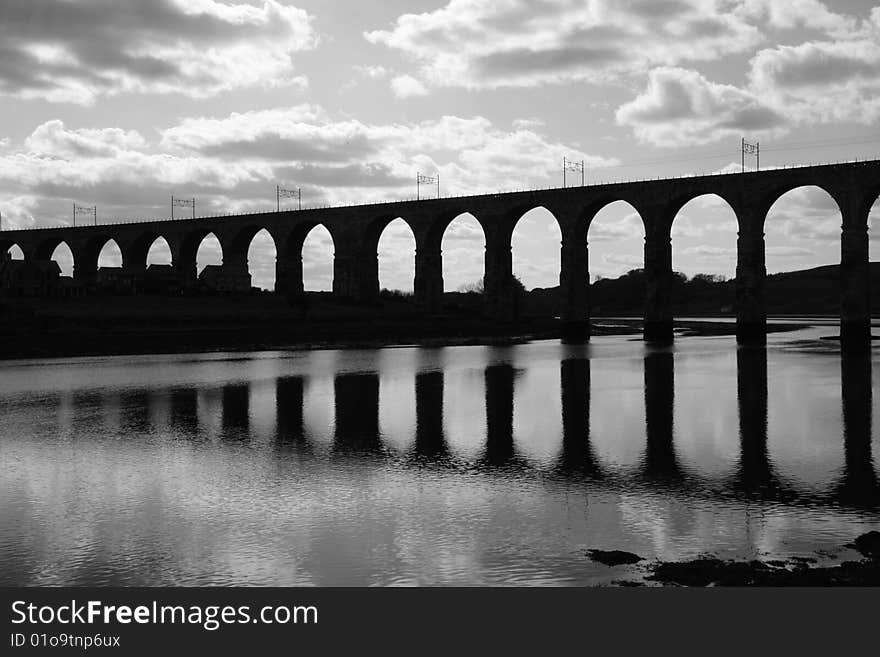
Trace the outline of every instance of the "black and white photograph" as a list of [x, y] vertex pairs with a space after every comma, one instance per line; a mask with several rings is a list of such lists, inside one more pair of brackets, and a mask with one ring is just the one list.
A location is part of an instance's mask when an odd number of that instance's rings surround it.
[[[133, 649], [133, 636], [161, 636], [163, 624], [196, 624], [214, 641], [202, 607], [218, 596], [275, 595], [270, 617], [238, 611], [252, 638], [265, 626], [326, 624], [344, 634], [341, 616], [293, 602], [409, 586], [429, 600], [447, 590], [473, 602], [490, 590], [533, 589], [549, 606], [562, 589], [674, 603], [673, 590], [721, 587], [720, 599], [746, 589], [861, 589], [880, 584], [880, 3], [866, 0], [0, 0], [0, 572], [9, 654], [56, 647]], [[158, 607], [129, 607], [138, 629], [98, 594], [150, 592]], [[196, 601], [163, 619], [163, 593]], [[365, 606], [381, 615], [384, 597], [377, 591]], [[71, 618], [63, 636], [44, 628]]]

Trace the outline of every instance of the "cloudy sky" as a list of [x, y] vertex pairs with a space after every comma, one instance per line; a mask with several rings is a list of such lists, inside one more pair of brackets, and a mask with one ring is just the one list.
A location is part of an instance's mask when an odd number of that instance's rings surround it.
[[[738, 169], [740, 137], [762, 142], [762, 167], [880, 156], [880, 7], [869, 1], [755, 0], [406, 0], [0, 0], [0, 207], [4, 228], [70, 224], [72, 203], [97, 206], [100, 221], [168, 217], [170, 194], [197, 198], [200, 214], [274, 208], [276, 184], [303, 190], [304, 204], [347, 203], [413, 197], [416, 171], [440, 175], [443, 195], [560, 185], [562, 157], [585, 161], [588, 182]], [[767, 223], [768, 271], [796, 269], [839, 261], [839, 212], [820, 189], [793, 191], [774, 206]], [[673, 230], [674, 268], [685, 273], [734, 274], [736, 228], [731, 210], [716, 198], [705, 197], [685, 206]], [[621, 203], [604, 209], [590, 231], [591, 274], [611, 277], [641, 264], [643, 232], [633, 209]], [[514, 236], [514, 269], [529, 288], [558, 282], [559, 232], [550, 214], [536, 209], [522, 219]], [[444, 238], [444, 268], [447, 290], [481, 278], [483, 237], [472, 217], [455, 220]], [[404, 222], [389, 224], [379, 245], [382, 287], [411, 290], [414, 242]], [[307, 288], [330, 287], [332, 242], [320, 226], [310, 235], [304, 251]], [[273, 286], [274, 246], [267, 235], [256, 237], [249, 257], [255, 285]], [[218, 247], [207, 240], [200, 253], [200, 264], [219, 260]], [[872, 259], [880, 259], [880, 228], [872, 231]], [[101, 257], [104, 264], [119, 262], [111, 243]], [[169, 257], [160, 242], [150, 257], [157, 263]], [[56, 258], [69, 270], [69, 257], [61, 246]]]

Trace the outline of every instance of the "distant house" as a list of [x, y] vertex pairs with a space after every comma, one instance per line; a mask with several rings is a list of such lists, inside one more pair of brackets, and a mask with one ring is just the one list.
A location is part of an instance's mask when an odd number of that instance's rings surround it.
[[249, 273], [231, 273], [221, 265], [206, 265], [203, 269], [198, 278], [202, 286], [207, 289], [215, 292], [224, 293], [239, 293], [251, 291], [251, 277]]
[[0, 293], [8, 297], [29, 297], [52, 296], [59, 291], [60, 266], [53, 260], [17, 260], [12, 258], [8, 252], [0, 262]]

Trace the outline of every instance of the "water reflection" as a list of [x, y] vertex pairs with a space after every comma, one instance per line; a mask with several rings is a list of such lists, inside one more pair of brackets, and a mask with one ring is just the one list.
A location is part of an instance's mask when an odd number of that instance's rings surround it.
[[170, 360], [165, 380], [142, 361], [129, 361], [130, 379], [112, 387], [85, 384], [61, 391], [32, 385], [27, 371], [11, 394], [6, 370], [0, 443], [6, 467], [0, 491], [0, 583], [164, 583], [590, 583], [605, 575], [582, 560], [583, 546], [628, 549], [649, 557], [676, 558], [711, 552], [732, 556], [783, 553], [797, 543], [807, 551], [845, 543], [862, 531], [877, 527], [878, 481], [872, 455], [873, 421], [872, 363], [860, 356], [735, 347], [734, 343], [679, 341], [674, 350], [598, 339], [580, 351], [546, 342], [508, 349], [454, 348], [424, 352], [349, 351], [286, 359], [222, 360], [200, 369]]
[[872, 362], [862, 356], [844, 352], [841, 359], [841, 386], [844, 452], [845, 461], [843, 475], [837, 489], [837, 494], [842, 501], [851, 504], [875, 506], [880, 502], [880, 491], [872, 457]]
[[380, 435], [379, 416], [379, 377], [376, 372], [368, 373], [347, 373], [337, 375], [334, 379], [334, 402], [335, 426], [333, 450], [340, 453], [353, 452], [380, 454], [384, 451]]
[[735, 486], [746, 493], [768, 497], [781, 491], [780, 483], [771, 463], [768, 450], [768, 394], [767, 353], [765, 348], [741, 347], [737, 349], [737, 394], [739, 429], [740, 456], [736, 474]]
[[507, 363], [488, 366], [484, 371], [485, 406], [486, 416], [486, 441], [482, 461], [487, 466], [502, 466], [511, 464], [518, 458], [515, 451], [513, 429], [514, 401], [514, 384], [516, 372], [513, 366]]
[[184, 433], [193, 433], [197, 431], [198, 425], [198, 390], [194, 387], [187, 388], [179, 388], [172, 391], [170, 395], [170, 418], [171, 426], [178, 431]]
[[229, 440], [249, 440], [250, 436], [248, 432], [250, 425], [250, 387], [248, 383], [234, 383], [222, 387], [221, 398], [222, 407], [221, 420], [223, 432], [222, 437]]
[[119, 404], [121, 419], [121, 431], [130, 437], [135, 437], [153, 432], [155, 428], [152, 419], [152, 411], [155, 405], [156, 392], [149, 390], [139, 389], [125, 391], [119, 395]]
[[601, 477], [601, 470], [590, 441], [590, 361], [586, 358], [567, 358], [560, 363], [560, 383], [562, 422], [562, 447], [557, 468], [561, 473], [579, 474], [591, 477]]
[[683, 475], [676, 452], [674, 442], [674, 404], [675, 392], [674, 361], [673, 354], [668, 351], [648, 352], [644, 359], [644, 384], [646, 443], [642, 465], [642, 474], [648, 478], [668, 481], [681, 479]]
[[304, 405], [305, 378], [301, 376], [283, 376], [276, 379], [275, 392], [276, 430], [276, 443], [281, 444], [289, 444], [304, 447], [308, 447], [308, 440], [305, 432], [304, 415], [303, 409]]
[[415, 436], [413, 452], [419, 457], [429, 459], [435, 458], [440, 459], [447, 456], [449, 451], [444, 432], [443, 423], [443, 400], [444, 376], [442, 371], [419, 372], [415, 376]]

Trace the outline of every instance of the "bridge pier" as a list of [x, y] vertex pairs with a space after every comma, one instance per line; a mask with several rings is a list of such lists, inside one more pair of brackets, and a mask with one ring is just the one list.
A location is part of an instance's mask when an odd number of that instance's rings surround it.
[[281, 295], [296, 296], [300, 296], [304, 293], [303, 270], [302, 254], [300, 252], [298, 256], [290, 257], [282, 257], [281, 252], [276, 258], [276, 264], [275, 269], [276, 273], [275, 292]]
[[505, 224], [494, 230], [486, 230], [484, 289], [484, 303], [486, 316], [490, 319], [501, 322], [511, 322], [518, 316], [519, 312], [517, 294], [513, 282], [511, 236], [512, 231]]
[[228, 291], [239, 292], [246, 292], [251, 290], [251, 276], [249, 272], [247, 262], [240, 263], [228, 263], [224, 262], [221, 266], [221, 276]]
[[563, 338], [569, 340], [589, 340], [590, 333], [589, 286], [589, 259], [586, 235], [582, 235], [583, 239], [572, 238], [564, 239], [561, 248], [560, 294], [559, 305], [562, 326]]
[[671, 342], [673, 338], [673, 319], [671, 309], [671, 289], [673, 277], [670, 225], [667, 221], [657, 221], [650, 224], [651, 229], [646, 229], [645, 245], [644, 249], [645, 297], [643, 336], [646, 341]]
[[75, 282], [85, 286], [94, 284], [96, 280], [98, 267], [96, 261], [94, 264], [87, 262], [85, 257], [80, 257], [74, 251], [74, 260], [72, 276]]
[[736, 331], [737, 341], [742, 344], [764, 344], [766, 340], [766, 314], [764, 288], [766, 276], [765, 257], [765, 245], [763, 229], [763, 217], [753, 221], [741, 221], [737, 242], [736, 295]]
[[372, 250], [358, 248], [353, 244], [348, 244], [340, 240], [340, 244], [337, 248], [334, 258], [333, 294], [340, 299], [366, 304], [377, 304], [379, 293], [378, 266], [378, 255], [374, 247]]
[[333, 261], [333, 280], [332, 289], [334, 297], [343, 300], [353, 300], [357, 298], [357, 273], [356, 269], [357, 261], [357, 256], [353, 254], [348, 254], [337, 248]]
[[417, 248], [415, 260], [414, 294], [416, 304], [420, 311], [427, 314], [436, 314], [442, 312], [444, 283], [442, 269], [442, 256], [438, 244], [434, 250], [427, 247]]
[[846, 349], [869, 349], [871, 340], [870, 278], [869, 259], [869, 240], [867, 222], [867, 212], [863, 221], [846, 222], [848, 217], [844, 217], [841, 239], [840, 289], [841, 295], [840, 316], [841, 346]]

